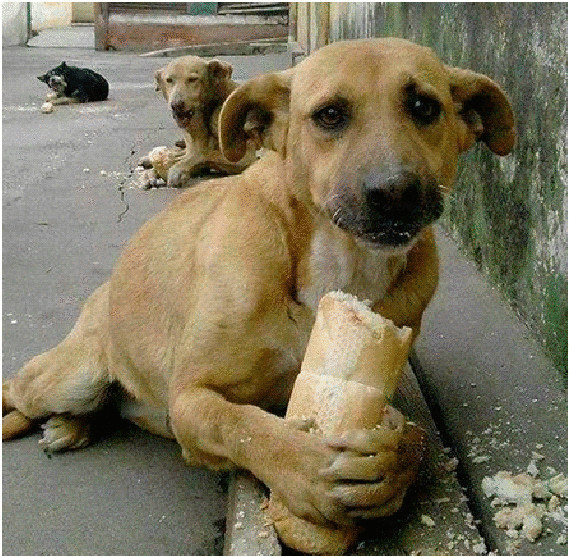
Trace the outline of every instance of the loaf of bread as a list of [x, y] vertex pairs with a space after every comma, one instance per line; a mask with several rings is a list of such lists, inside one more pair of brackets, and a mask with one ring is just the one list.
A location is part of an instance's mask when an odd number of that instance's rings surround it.
[[168, 170], [180, 159], [184, 152], [183, 150], [176, 147], [172, 149], [165, 146], [159, 146], [150, 151], [148, 155], [148, 159], [152, 165], [154, 171], [157, 177], [165, 181], [167, 181]]
[[[412, 331], [409, 327], [398, 328], [390, 321], [371, 311], [368, 305], [359, 301], [353, 296], [340, 292], [332, 292], [322, 297], [299, 375], [296, 380], [287, 409], [286, 419], [307, 419], [313, 422], [315, 432], [326, 436], [340, 434], [346, 430], [374, 428], [384, 419], [387, 403], [394, 394], [408, 356], [412, 341]], [[269, 508], [278, 536], [288, 546], [300, 552], [323, 555], [338, 555], [346, 553], [357, 539], [358, 528], [329, 528], [314, 524], [293, 515], [276, 495], [272, 495]]]

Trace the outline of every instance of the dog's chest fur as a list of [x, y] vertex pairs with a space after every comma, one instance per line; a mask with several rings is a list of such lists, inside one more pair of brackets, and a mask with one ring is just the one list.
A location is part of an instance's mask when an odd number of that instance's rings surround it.
[[315, 315], [321, 297], [328, 292], [338, 290], [350, 293], [362, 300], [370, 300], [375, 303], [384, 297], [389, 287], [406, 264], [406, 255], [394, 256], [358, 243], [349, 235], [335, 227], [326, 219], [318, 224], [312, 237], [308, 256], [301, 266], [299, 275], [298, 301], [311, 309]]

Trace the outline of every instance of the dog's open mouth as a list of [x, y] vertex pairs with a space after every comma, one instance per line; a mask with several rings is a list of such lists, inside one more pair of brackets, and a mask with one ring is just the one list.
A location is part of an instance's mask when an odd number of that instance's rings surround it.
[[357, 238], [367, 244], [379, 247], [403, 247], [410, 243], [420, 232], [423, 227], [418, 224], [414, 225], [406, 223], [393, 223], [392, 225], [378, 230], [370, 231], [362, 231], [356, 234]]
[[403, 213], [395, 209], [382, 211], [346, 206], [338, 206], [330, 212], [332, 222], [341, 229], [353, 235], [359, 240], [369, 246], [379, 248], [404, 248], [412, 243], [425, 227], [433, 223], [441, 216], [444, 206], [443, 198], [436, 194], [424, 196], [421, 203], [408, 212]]

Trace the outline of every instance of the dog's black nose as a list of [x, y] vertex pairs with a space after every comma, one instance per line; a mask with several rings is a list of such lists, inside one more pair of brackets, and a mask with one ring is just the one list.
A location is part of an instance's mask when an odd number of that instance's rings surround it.
[[183, 113], [185, 110], [185, 105], [183, 101], [174, 101], [176, 102], [172, 102], [170, 106], [172, 111], [175, 113]]
[[395, 218], [409, 216], [420, 209], [421, 199], [421, 181], [418, 175], [414, 171], [402, 170], [388, 174], [380, 173], [373, 173], [365, 177], [363, 184], [363, 191], [364, 201], [369, 211], [377, 215]]

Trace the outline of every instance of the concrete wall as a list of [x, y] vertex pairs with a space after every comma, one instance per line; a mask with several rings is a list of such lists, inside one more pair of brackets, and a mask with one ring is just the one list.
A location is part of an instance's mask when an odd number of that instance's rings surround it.
[[2, 42], [3, 46], [14, 46], [26, 44], [28, 39], [28, 27], [27, 6], [25, 2], [2, 2]]
[[93, 2], [72, 2], [72, 21], [75, 23], [94, 23], [94, 7]]
[[39, 30], [51, 28], [60, 28], [70, 26], [72, 22], [72, 2], [31, 2], [32, 26], [33, 30]]
[[[391, 3], [351, 2], [330, 4], [327, 21], [330, 41], [360, 37], [401, 36], [432, 47], [446, 63], [487, 74], [503, 86], [510, 96], [517, 117], [518, 143], [513, 154], [504, 158], [495, 157], [484, 147], [478, 146], [464, 156], [454, 192], [448, 201], [444, 223], [463, 247], [490, 276], [539, 339], [560, 368], [567, 370], [567, 3]], [[321, 22], [298, 20], [297, 29], [309, 28], [308, 38], [296, 37], [308, 50], [319, 40], [313, 36], [321, 33]]]

